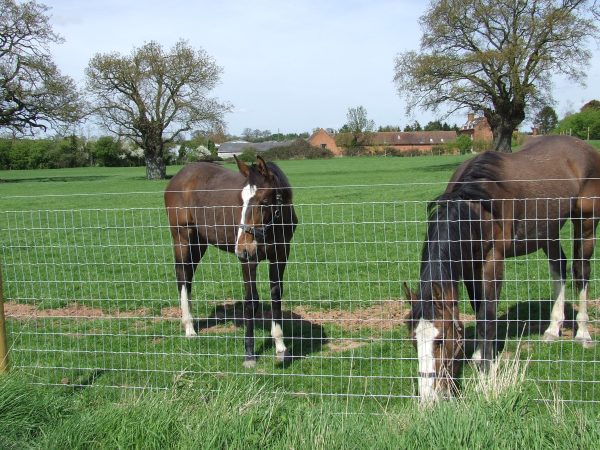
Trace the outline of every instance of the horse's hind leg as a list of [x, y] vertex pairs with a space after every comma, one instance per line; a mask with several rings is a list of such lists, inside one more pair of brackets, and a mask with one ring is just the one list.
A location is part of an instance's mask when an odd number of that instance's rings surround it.
[[599, 218], [594, 218], [579, 219], [573, 220], [574, 235], [573, 272], [574, 281], [579, 292], [579, 309], [576, 317], [577, 325], [577, 332], [575, 336], [575, 340], [579, 341], [585, 346], [591, 346], [593, 342], [588, 329], [588, 324], [587, 301], [589, 278], [591, 273], [590, 262], [594, 249], [596, 229]]
[[554, 282], [554, 297], [555, 299], [550, 318], [550, 323], [543, 335], [543, 340], [548, 342], [556, 340], [560, 337], [560, 330], [564, 317], [565, 291], [565, 282], [567, 273], [566, 264], [566, 257], [559, 240], [548, 241], [547, 247], [542, 248], [548, 257], [550, 272]]
[[192, 230], [184, 227], [180, 227], [174, 231], [175, 251], [175, 256], [176, 276], [182, 316], [182, 323], [187, 337], [191, 337], [196, 335], [193, 323], [193, 317], [191, 313], [191, 293], [192, 281], [196, 267], [200, 260], [206, 248], [206, 245], [200, 245], [196, 233]]

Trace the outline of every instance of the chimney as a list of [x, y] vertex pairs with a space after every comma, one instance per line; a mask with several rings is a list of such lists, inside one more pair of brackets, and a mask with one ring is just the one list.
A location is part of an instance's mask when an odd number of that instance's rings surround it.
[[471, 113], [468, 113], [467, 117], [467, 121], [468, 123], [473, 122], [475, 118], [475, 114], [473, 112], [469, 112]]

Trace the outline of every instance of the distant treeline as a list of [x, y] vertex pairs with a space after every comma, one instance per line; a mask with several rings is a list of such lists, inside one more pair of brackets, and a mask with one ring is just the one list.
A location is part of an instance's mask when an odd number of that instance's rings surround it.
[[85, 139], [74, 135], [69, 137], [59, 138], [37, 139], [12, 139], [4, 138], [0, 139], [0, 169], [6, 170], [27, 169], [62, 168], [84, 167], [89, 166], [123, 167], [144, 165], [144, 159], [141, 150], [129, 148], [121, 142], [111, 137], [103, 137], [93, 140]]

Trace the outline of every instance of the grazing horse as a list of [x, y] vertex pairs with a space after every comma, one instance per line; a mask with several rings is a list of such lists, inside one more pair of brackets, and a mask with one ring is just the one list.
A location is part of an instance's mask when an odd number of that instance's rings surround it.
[[486, 152], [462, 164], [453, 175], [444, 193], [428, 205], [429, 216], [426, 240], [423, 247], [418, 292], [413, 292], [404, 284], [405, 294], [412, 300], [409, 329], [418, 353], [418, 384], [421, 401], [429, 401], [450, 393], [464, 355], [463, 344], [463, 326], [459, 319], [458, 304], [458, 282], [463, 281], [476, 315], [476, 348], [472, 358], [485, 370], [496, 355], [497, 307], [503, 277], [504, 259], [542, 250], [546, 254], [554, 284], [555, 298], [549, 325], [544, 334], [544, 341], [559, 339], [561, 324], [564, 319], [565, 285], [567, 275], [566, 258], [559, 240], [559, 232], [568, 219], [573, 223], [573, 278], [579, 293], [576, 340], [587, 347], [593, 344], [588, 328], [587, 297], [591, 258], [594, 250], [596, 228], [600, 217], [600, 153], [581, 140], [566, 136], [533, 137], [520, 151], [513, 154]]
[[277, 165], [258, 156], [255, 164], [248, 165], [236, 158], [239, 173], [232, 171], [213, 163], [203, 162], [188, 165], [175, 175], [167, 186], [164, 196], [174, 247], [177, 284], [182, 313], [182, 321], [187, 337], [196, 335], [190, 308], [192, 280], [197, 266], [209, 245], [235, 254], [241, 262], [245, 293], [244, 315], [245, 333], [245, 355], [244, 366], [249, 368], [255, 366], [256, 358], [254, 351], [254, 319], [258, 309], [259, 298], [256, 283], [257, 266], [260, 261], [268, 259], [272, 310], [271, 334], [275, 343], [277, 359], [283, 362], [287, 353], [283, 338], [281, 300], [283, 289], [283, 278], [290, 249], [290, 243], [297, 224], [297, 219], [292, 202], [292, 189], [285, 175]]

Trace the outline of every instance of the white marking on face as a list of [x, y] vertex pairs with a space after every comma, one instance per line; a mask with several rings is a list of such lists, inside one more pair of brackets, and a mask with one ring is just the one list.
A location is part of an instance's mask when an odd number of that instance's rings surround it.
[[[432, 322], [421, 318], [415, 330], [415, 336], [417, 344], [419, 374], [435, 374], [434, 342], [439, 333]], [[437, 394], [434, 388], [435, 382], [435, 378], [431, 376], [423, 377], [419, 375], [418, 384], [420, 397], [422, 402], [429, 402], [437, 399]]]
[[[245, 225], [245, 219], [249, 203], [255, 195], [257, 191], [256, 186], [248, 184], [249, 185], [245, 185], [241, 192], [242, 199], [243, 203], [240, 221], [240, 225]], [[243, 232], [241, 228], [238, 228], [238, 232], [236, 242], [236, 246], [235, 253], [238, 254], [238, 242]]]
[[276, 322], [272, 320], [271, 335], [275, 342], [276, 350], [278, 354], [286, 352], [286, 347], [284, 343], [283, 336], [283, 332], [281, 326]]
[[480, 362], [482, 359], [482, 355], [481, 348], [479, 347], [477, 347], [472, 356], [472, 360], [475, 362]]

